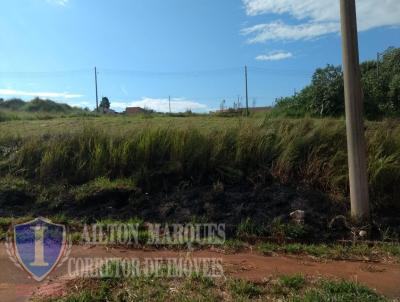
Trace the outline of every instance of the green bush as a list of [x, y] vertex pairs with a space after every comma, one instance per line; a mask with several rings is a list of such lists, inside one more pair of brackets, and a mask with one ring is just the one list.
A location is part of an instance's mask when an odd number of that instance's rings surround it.
[[[307, 116], [320, 117], [339, 117], [345, 115], [344, 108], [345, 101], [344, 99], [343, 74], [340, 66], [327, 65], [325, 68], [319, 68], [314, 72], [311, 83], [299, 92], [291, 96], [278, 99], [276, 105], [268, 116], [295, 117], [303, 117]], [[368, 61], [364, 62], [360, 65], [364, 99], [364, 113], [367, 118], [374, 120], [386, 117], [399, 117], [400, 113], [400, 48], [388, 48], [383, 54], [381, 62], [373, 61]], [[377, 77], [377, 70], [379, 64], [379, 77]]]

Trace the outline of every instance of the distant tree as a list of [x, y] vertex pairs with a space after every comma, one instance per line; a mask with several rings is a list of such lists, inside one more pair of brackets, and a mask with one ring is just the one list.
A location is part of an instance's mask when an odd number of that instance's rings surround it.
[[220, 109], [222, 112], [225, 108], [226, 100], [222, 100], [222, 101], [220, 105]]
[[0, 103], [0, 107], [3, 108], [11, 110], [16, 110], [14, 111], [22, 110], [26, 103], [22, 100], [18, 98], [14, 98], [7, 100]]
[[377, 63], [373, 61], [368, 61], [361, 64], [362, 84], [364, 96], [364, 111], [367, 118], [374, 119], [381, 117], [384, 113], [386, 105], [386, 98], [383, 83], [378, 79], [377, 74], [377, 68], [376, 70]]
[[82, 111], [82, 109], [77, 107], [71, 107], [70, 105], [56, 102], [51, 100], [45, 99], [41, 99], [37, 97], [30, 101], [26, 102], [22, 100], [17, 98], [1, 101], [0, 102], [0, 109], [6, 109], [15, 111], [38, 112], [65, 113], [77, 113]]
[[389, 91], [388, 93], [389, 101], [392, 107], [395, 111], [396, 113], [400, 113], [400, 74], [396, 74], [393, 78], [389, 85]]
[[26, 111], [31, 112], [45, 112], [64, 113], [73, 112], [74, 110], [72, 107], [67, 104], [64, 104], [58, 103], [54, 101], [46, 99], [41, 99], [37, 97], [36, 98], [26, 103], [23, 109]]
[[281, 98], [277, 100], [275, 112], [292, 117], [301, 117], [305, 115], [320, 116], [340, 116], [344, 111], [343, 77], [340, 67], [336, 67], [329, 65], [325, 68], [321, 69], [317, 69], [312, 78], [312, 84], [307, 86], [299, 92], [290, 97]]
[[312, 78], [312, 87], [310, 108], [312, 112], [311, 113], [315, 115], [326, 116], [337, 116], [342, 114], [344, 110], [343, 76], [341, 67], [336, 67], [332, 65], [327, 65], [327, 67], [322, 69], [317, 69]]
[[110, 102], [108, 98], [107, 97], [103, 97], [99, 106], [100, 108], [100, 110], [101, 108], [104, 113], [105, 109], [110, 109]]
[[[278, 99], [274, 111], [278, 115], [294, 116], [299, 117], [306, 115], [325, 117], [323, 116], [337, 116], [344, 115], [344, 97], [343, 74], [340, 66], [327, 65], [327, 67], [317, 69], [313, 75], [311, 84], [292, 96]], [[386, 50], [379, 61], [367, 61], [360, 64], [361, 77], [364, 96], [364, 112], [366, 117], [370, 119], [376, 119], [388, 116], [400, 116], [400, 48], [392, 48]]]
[[396, 74], [400, 74], [400, 48], [389, 47], [383, 54], [382, 57], [383, 58], [379, 65], [380, 67], [380, 73], [384, 79], [390, 78]]

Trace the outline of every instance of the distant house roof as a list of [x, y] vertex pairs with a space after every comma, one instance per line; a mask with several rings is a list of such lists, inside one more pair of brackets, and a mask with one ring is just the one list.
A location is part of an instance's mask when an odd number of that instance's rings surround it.
[[127, 107], [125, 111], [128, 114], [133, 114], [144, 113], [145, 111], [146, 110], [140, 107]]
[[116, 114], [116, 111], [112, 109], [108, 108], [103, 108], [103, 113], [110, 114]]

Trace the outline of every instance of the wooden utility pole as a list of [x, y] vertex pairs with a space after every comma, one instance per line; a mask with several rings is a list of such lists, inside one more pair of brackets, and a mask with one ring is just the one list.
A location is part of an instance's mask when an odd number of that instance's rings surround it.
[[95, 82], [96, 98], [96, 111], [98, 112], [99, 107], [98, 98], [98, 91], [97, 76], [97, 69], [95, 66]]
[[246, 102], [246, 116], [249, 116], [248, 98], [248, 77], [247, 66], [245, 66], [245, 86]]
[[363, 95], [361, 85], [359, 60], [358, 41], [355, 0], [340, 0], [342, 41], [343, 62], [345, 97], [346, 121], [349, 173], [351, 206], [351, 213], [354, 218], [359, 220], [364, 219], [368, 219], [370, 214], [367, 172], [366, 147], [363, 120]]

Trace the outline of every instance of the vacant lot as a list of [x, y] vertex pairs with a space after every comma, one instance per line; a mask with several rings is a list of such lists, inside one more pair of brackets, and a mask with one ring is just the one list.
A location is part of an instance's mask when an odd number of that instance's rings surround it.
[[[354, 240], [354, 230], [358, 230], [358, 226], [352, 225], [348, 216], [349, 208], [345, 122], [339, 119], [281, 119], [203, 116], [172, 117], [156, 115], [145, 115], [136, 117], [120, 116], [53, 117], [41, 119], [17, 120], [0, 123], [0, 238], [4, 238], [10, 224], [25, 221], [37, 216], [46, 216], [57, 222], [68, 224], [74, 240], [79, 242], [82, 223], [96, 223], [140, 222], [142, 246], [146, 246], [145, 222], [176, 222], [183, 223], [206, 222], [226, 223], [228, 240], [221, 249], [231, 252], [254, 250], [267, 256], [282, 254], [299, 256], [310, 255], [319, 259], [339, 259], [373, 261], [399, 261], [399, 238], [400, 154], [400, 122], [393, 120], [366, 123], [369, 181], [373, 219], [370, 227], [372, 239], [391, 243], [361, 243], [357, 244], [337, 243], [338, 238]], [[325, 299], [340, 299], [347, 301], [359, 296], [361, 300], [383, 301], [384, 298], [365, 288], [350, 282], [322, 280], [297, 275], [271, 279], [270, 283], [250, 282], [234, 279], [216, 281], [193, 276], [182, 283], [178, 280], [129, 280], [71, 281], [72, 288], [61, 301], [96, 301], [111, 300], [122, 292], [149, 300], [184, 301], [183, 296], [192, 295], [195, 288], [204, 288], [209, 294], [196, 296], [199, 301], [228, 300], [286, 299], [296, 301], [317, 301]], [[289, 213], [299, 209], [306, 212], [304, 226], [292, 223]]]
[[[36, 215], [43, 211], [49, 215], [56, 213], [75, 216], [127, 218], [132, 214], [145, 219], [164, 220], [173, 219], [188, 220], [194, 217], [237, 225], [246, 218], [255, 219], [255, 223], [269, 223], [277, 217], [286, 219], [290, 211], [300, 209], [308, 211], [311, 225], [321, 227], [336, 215], [348, 213], [348, 187], [345, 125], [343, 120], [329, 119], [278, 119], [202, 116], [175, 117], [144, 115], [138, 116], [53, 118], [46, 120], [14, 121], [0, 123], [0, 199], [2, 216]], [[370, 192], [374, 218], [380, 229], [396, 234], [397, 218], [393, 214], [399, 208], [400, 154], [400, 122], [387, 120], [382, 122], [367, 122], [366, 129], [368, 147]], [[103, 211], [107, 206], [115, 210]]]

